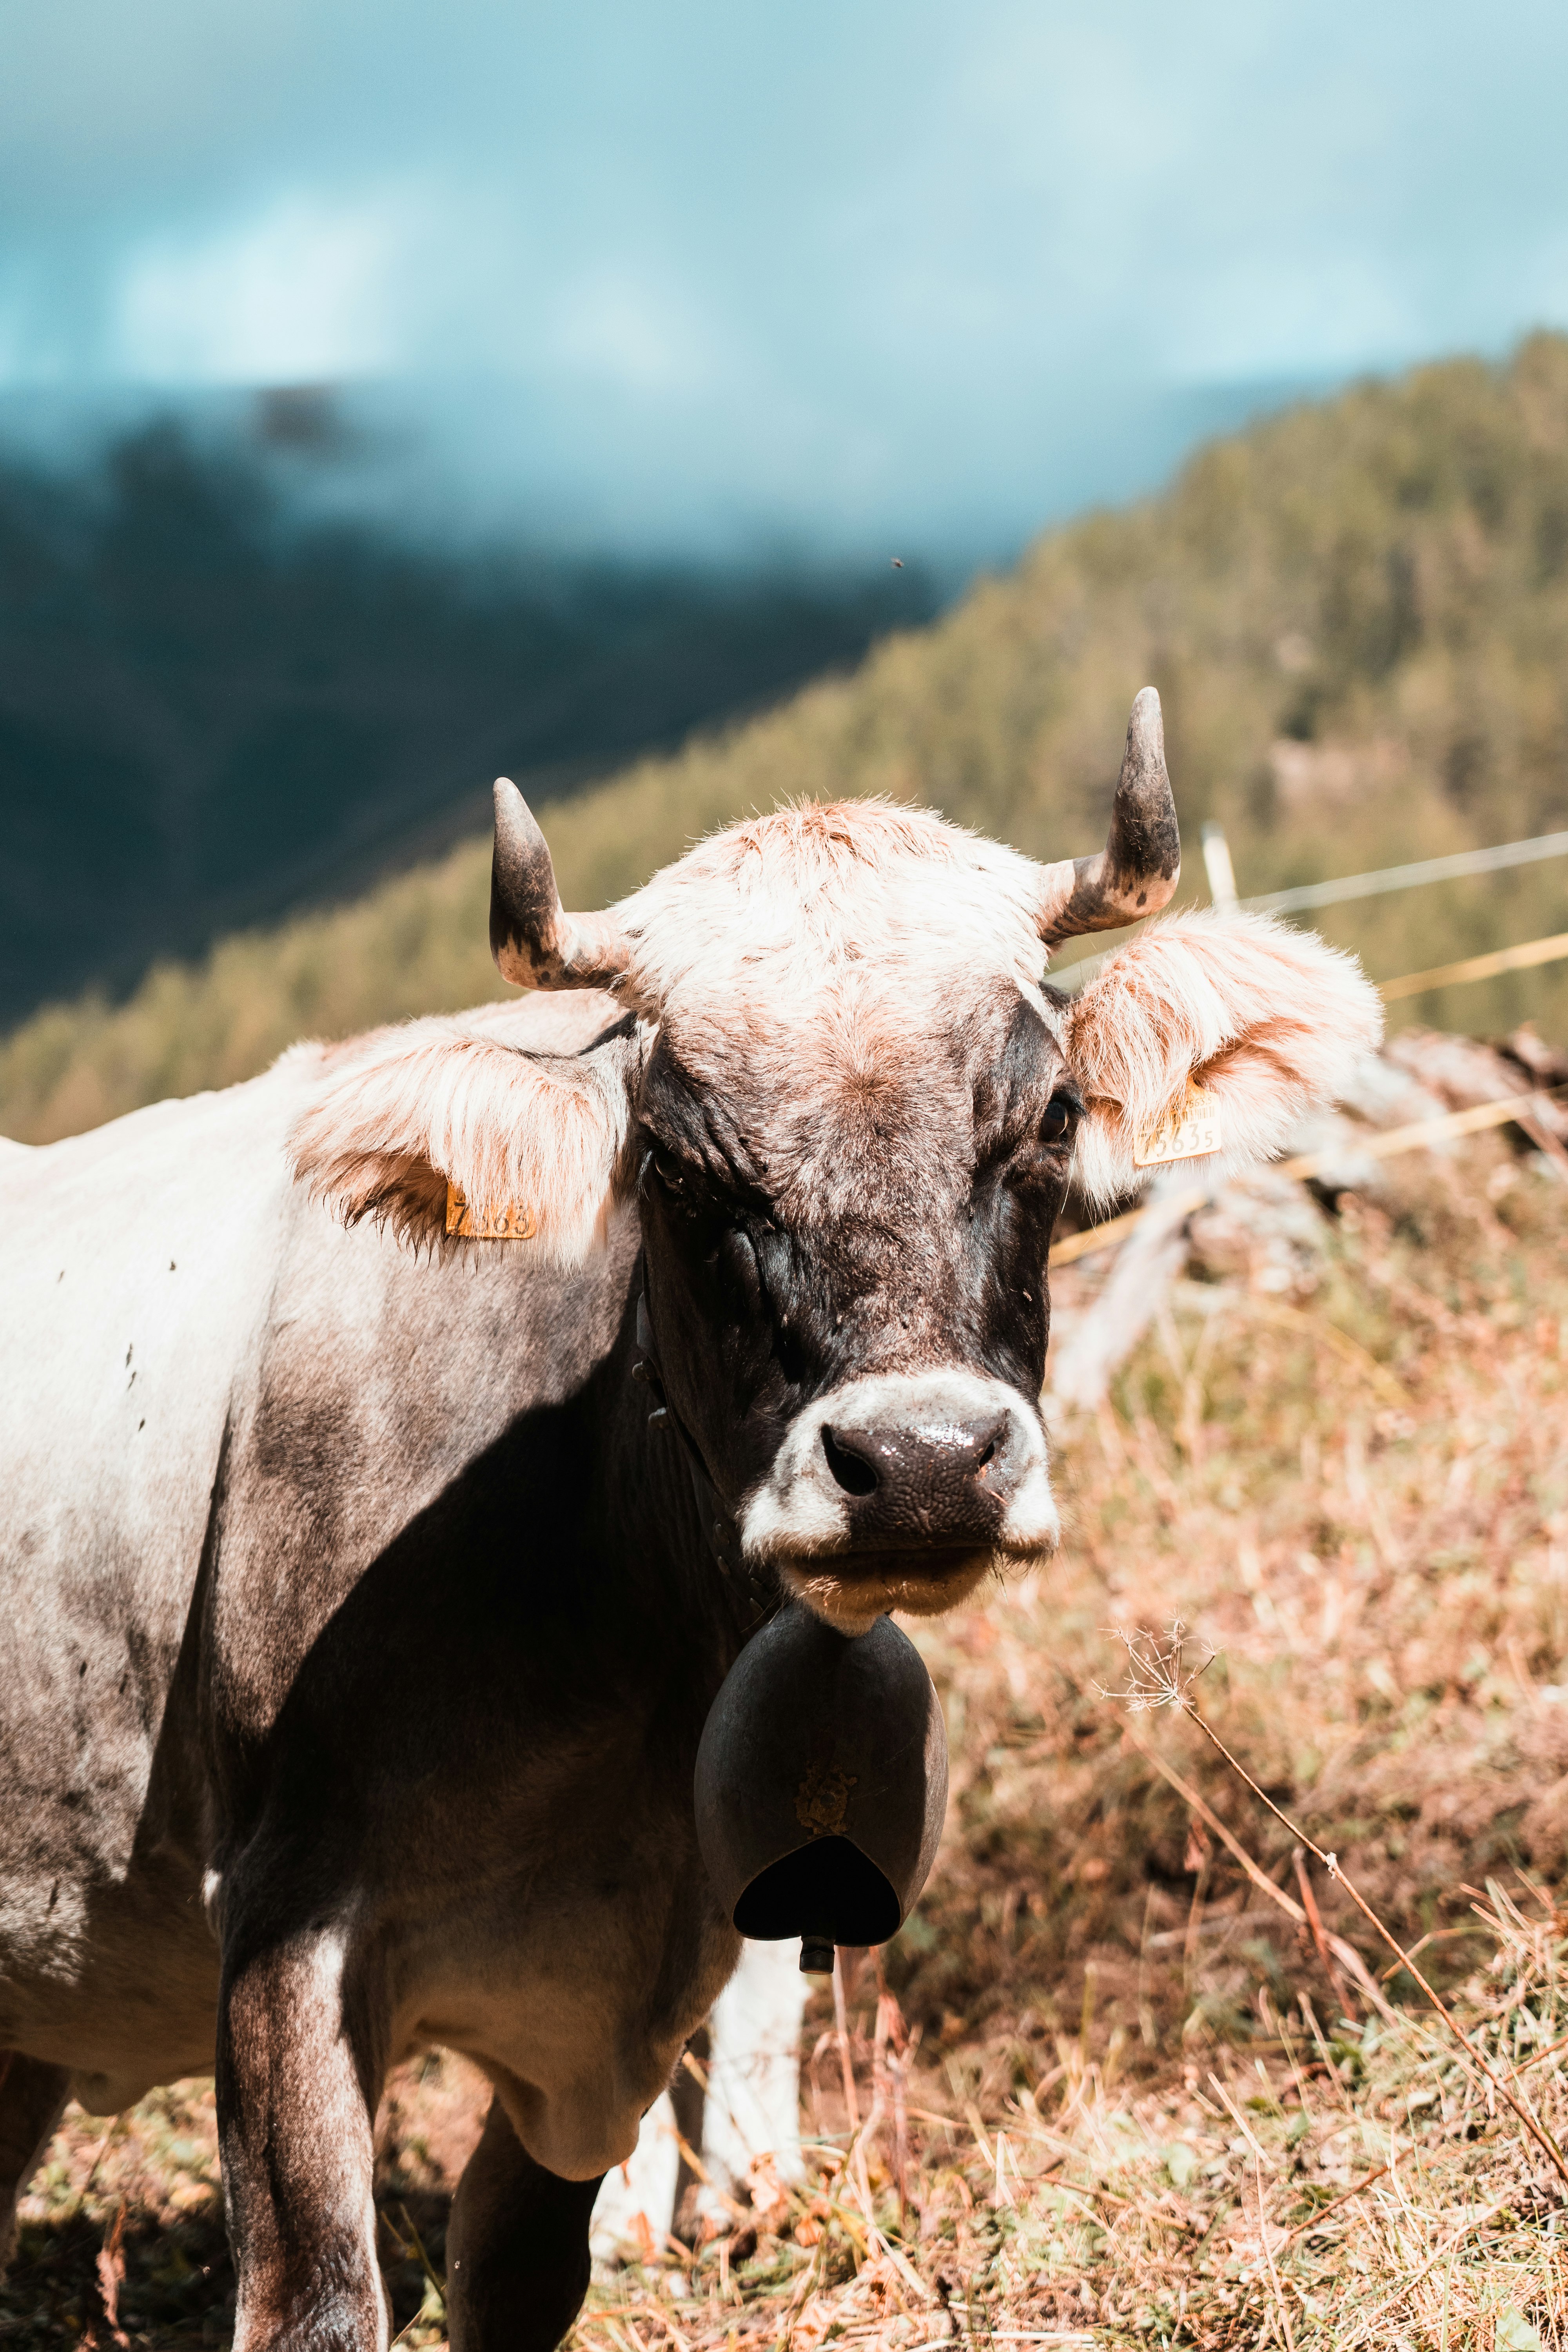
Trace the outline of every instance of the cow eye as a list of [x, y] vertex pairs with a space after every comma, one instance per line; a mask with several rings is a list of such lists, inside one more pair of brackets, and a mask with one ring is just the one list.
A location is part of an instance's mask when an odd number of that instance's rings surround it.
[[679, 1162], [659, 1146], [656, 1145], [651, 1148], [650, 1157], [656, 1173], [663, 1185], [671, 1192], [679, 1193], [685, 1189], [685, 1177]]
[[1055, 1145], [1065, 1139], [1071, 1131], [1076, 1120], [1076, 1107], [1065, 1097], [1057, 1097], [1047, 1105], [1041, 1119], [1039, 1131], [1043, 1141], [1048, 1145]]

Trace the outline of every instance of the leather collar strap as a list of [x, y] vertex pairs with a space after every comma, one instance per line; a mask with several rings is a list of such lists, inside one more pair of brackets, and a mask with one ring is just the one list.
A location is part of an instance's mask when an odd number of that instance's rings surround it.
[[705, 1540], [718, 1568], [763, 1614], [772, 1614], [781, 1603], [776, 1591], [758, 1579], [743, 1561], [738, 1526], [711, 1478], [697, 1443], [669, 1402], [658, 1363], [645, 1283], [637, 1297], [636, 1335], [639, 1355], [632, 1374], [645, 1382], [657, 1401], [648, 1417], [650, 1428], [673, 1430], [682, 1443]]

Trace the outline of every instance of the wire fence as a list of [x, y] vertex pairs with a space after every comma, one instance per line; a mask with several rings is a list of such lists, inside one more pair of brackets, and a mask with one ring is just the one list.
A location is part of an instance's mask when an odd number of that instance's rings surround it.
[[1568, 932], [1563, 932], [1401, 977], [1381, 983], [1380, 992], [1386, 1003], [1421, 994], [1432, 989], [1486, 980], [1512, 971], [1533, 968], [1568, 957]]
[[[1229, 847], [1221, 824], [1210, 819], [1201, 827], [1201, 847], [1211, 899], [1217, 910], [1288, 914], [1568, 856], [1568, 830], [1249, 897], [1238, 897]], [[1510, 949], [1384, 984], [1384, 998], [1420, 993], [1424, 987], [1445, 985], [1552, 961], [1565, 951], [1560, 939], [1526, 943], [1535, 955]], [[1076, 993], [1102, 966], [1113, 950], [1079, 959], [1050, 974], [1052, 985]], [[1522, 961], [1498, 961], [1518, 955]]]
[[[1562, 1099], [1563, 1088], [1528, 1091], [1388, 1130], [1356, 1136], [1355, 1149], [1364, 1156], [1385, 1159], [1510, 1122], [1529, 1123], [1541, 1109]], [[1147, 1204], [1100, 1224], [1065, 1237], [1049, 1251], [1048, 1263], [1053, 1268], [1123, 1242], [1151, 1213]], [[1306, 1181], [1344, 1156], [1342, 1144], [1278, 1163], [1276, 1173]], [[1224, 1177], [1195, 1184], [1186, 1192], [1160, 1202], [1161, 1214], [1177, 1221], [1208, 1203]]]
[[1567, 830], [1531, 838], [1239, 899], [1236, 902], [1243, 910], [1264, 913], [1290, 913], [1446, 880], [1501, 870], [1568, 854]]
[[[1230, 851], [1221, 824], [1210, 820], [1202, 826], [1201, 846], [1212, 902], [1222, 912], [1289, 913], [1466, 876], [1491, 872], [1568, 854], [1568, 830], [1246, 898], [1237, 896]], [[1568, 959], [1568, 932], [1562, 932], [1381, 982], [1380, 992], [1387, 1003]], [[1520, 1118], [1549, 1097], [1526, 1094], [1364, 1139], [1364, 1150], [1384, 1158]], [[1049, 1265], [1058, 1266], [1122, 1242], [1150, 1212], [1143, 1206], [1065, 1238], [1049, 1251]], [[1057, 987], [1079, 988], [1107, 961], [1110, 951], [1079, 961], [1050, 977]], [[1216, 1187], [1212, 1183], [1194, 1185], [1181, 1205], [1168, 1200], [1161, 1205], [1164, 1214], [1184, 1214], [1207, 1203]], [[1303, 1180], [1318, 1172], [1318, 1156], [1283, 1161], [1279, 1172]]]

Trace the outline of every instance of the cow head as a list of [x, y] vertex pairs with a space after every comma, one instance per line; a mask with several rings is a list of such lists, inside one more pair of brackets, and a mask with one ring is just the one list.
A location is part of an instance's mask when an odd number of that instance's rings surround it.
[[1071, 1171], [1101, 1201], [1132, 1188], [1138, 1141], [1200, 1084], [1234, 1160], [1271, 1151], [1306, 1105], [1331, 1095], [1378, 1033], [1377, 1000], [1355, 966], [1312, 938], [1254, 919], [1170, 918], [1120, 950], [1076, 999], [1044, 984], [1045, 951], [1072, 934], [1125, 924], [1164, 905], [1179, 876], [1179, 847], [1154, 693], [1135, 702], [1106, 850], [1045, 867], [929, 815], [874, 801], [789, 808], [714, 835], [606, 915], [564, 913], [543, 838], [513, 786], [498, 783], [490, 940], [506, 977], [535, 988], [603, 991], [578, 1051], [531, 1052], [486, 1017], [410, 1024], [349, 1050], [294, 1137], [297, 1166], [351, 1218], [374, 1214], [414, 1234], [441, 1231], [448, 1179], [474, 1203], [529, 1209], [542, 1255], [579, 1263], [616, 1199], [634, 1193], [642, 1225], [648, 1313], [668, 1399], [738, 1526], [746, 1558], [847, 1632], [889, 1610], [944, 1610], [995, 1567], [1048, 1553], [1058, 1536], [1039, 1405], [1048, 1326], [1047, 1248]]

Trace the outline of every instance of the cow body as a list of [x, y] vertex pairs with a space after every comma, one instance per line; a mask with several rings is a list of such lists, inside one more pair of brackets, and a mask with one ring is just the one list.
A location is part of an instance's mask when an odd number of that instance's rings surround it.
[[[921, 814], [874, 804], [786, 811], [706, 843], [610, 916], [566, 917], [527, 811], [498, 800], [497, 956], [511, 976], [571, 992], [292, 1052], [265, 1079], [0, 1162], [0, 2160], [16, 2186], [70, 2088], [100, 2111], [215, 2060], [226, 2196], [239, 2280], [237, 2352], [376, 2352], [387, 2337], [371, 2198], [373, 2117], [388, 2066], [431, 2042], [463, 2050], [491, 2077], [496, 2099], [453, 2206], [447, 2284], [453, 2352], [553, 2346], [587, 2284], [589, 2210], [740, 1952], [700, 1864], [690, 1782], [704, 1716], [752, 1622], [747, 1585], [795, 1597], [850, 1635], [889, 1609], [937, 1612], [1057, 1537], [1039, 1400], [1048, 1328], [1045, 1255], [1072, 1166], [1102, 1196], [1133, 1181], [1140, 1137], [1200, 1087], [1241, 1158], [1272, 1149], [1300, 1108], [1330, 1093], [1377, 1033], [1376, 1001], [1343, 958], [1261, 923], [1172, 925], [1123, 949], [1077, 1001], [1043, 988], [1043, 946], [1089, 920], [1123, 921], [1170, 895], [1177, 852], [1152, 696], [1136, 705], [1108, 852], [1045, 869]], [[479, 1214], [529, 1241], [447, 1241], [449, 1185]]]
[[[368, 1225], [348, 1232], [289, 1181], [284, 1139], [321, 1077], [312, 1050], [232, 1093], [142, 1113], [87, 1138], [5, 1159], [0, 1187], [7, 1233], [0, 1366], [0, 1590], [10, 1635], [0, 1650], [0, 2046], [61, 2071], [89, 2110], [114, 2111], [157, 2082], [214, 2065], [221, 1974], [302, 1945], [343, 1983], [373, 2074], [435, 2041], [477, 2059], [532, 2157], [558, 2176], [589, 2182], [632, 2153], [639, 2120], [731, 1969], [739, 1941], [706, 1897], [690, 1814], [691, 1766], [705, 1714], [745, 1621], [704, 1544], [679, 1448], [647, 1431], [648, 1396], [629, 1379], [636, 1212], [617, 1210], [602, 1249], [574, 1275], [539, 1266], [522, 1244], [476, 1251], [460, 1268], [413, 1253]], [[602, 1008], [537, 999], [512, 1013], [516, 1034], [558, 1044], [605, 1024]]]

